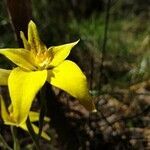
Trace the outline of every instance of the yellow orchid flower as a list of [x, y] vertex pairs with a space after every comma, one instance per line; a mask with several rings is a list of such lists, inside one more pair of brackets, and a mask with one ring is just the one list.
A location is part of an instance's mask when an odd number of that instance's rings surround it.
[[82, 104], [90, 111], [94, 110], [95, 108], [90, 96], [87, 84], [87, 80], [85, 76], [77, 65], [73, 62], [69, 60], [65, 60], [69, 54], [71, 50], [79, 41], [58, 46], [54, 46], [47, 48], [42, 42], [39, 37], [38, 32], [36, 26], [33, 21], [30, 21], [28, 27], [28, 41], [25, 37], [23, 32], [20, 34], [24, 44], [24, 48], [12, 48], [0, 49], [0, 53], [9, 59], [18, 66], [11, 71], [2, 69], [0, 71], [0, 85], [8, 85], [10, 96], [12, 101], [13, 111], [15, 117], [21, 120], [25, 115], [29, 113], [32, 102], [38, 92], [42, 87], [46, 81], [52, 85], [65, 91], [71, 95], [79, 100], [81, 104]]
[[[31, 123], [32, 126], [35, 133], [38, 134], [39, 130], [39, 129], [35, 124], [34, 126], [33, 122], [37, 122], [39, 119], [39, 113], [30, 111], [29, 114], [26, 114], [24, 117], [23, 119], [21, 115], [21, 114], [16, 118], [15, 114], [14, 113], [12, 105], [9, 106], [8, 111], [7, 110], [3, 99], [1, 95], [0, 97], [1, 111], [1, 116], [4, 122], [4, 124], [14, 126], [19, 127], [28, 132], [28, 129], [26, 123], [26, 119], [28, 116], [29, 115], [29, 116]], [[50, 140], [50, 137], [43, 131], [41, 135], [44, 139], [49, 140]], [[44, 119], [45, 121], [49, 121], [49, 118], [45, 117]], [[19, 108], [22, 109], [24, 108]], [[20, 118], [22, 119], [17, 119]]]

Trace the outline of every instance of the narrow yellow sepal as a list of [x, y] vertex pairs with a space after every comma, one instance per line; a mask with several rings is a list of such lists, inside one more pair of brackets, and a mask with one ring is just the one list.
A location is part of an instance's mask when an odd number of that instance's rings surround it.
[[8, 78], [10, 74], [11, 70], [1, 69], [0, 70], [0, 86], [3, 85], [8, 85]]
[[34, 54], [39, 53], [42, 51], [48, 50], [47, 49], [45, 45], [44, 45], [40, 39], [36, 25], [33, 21], [30, 21], [28, 27], [28, 43], [30, 44], [31, 50]]
[[6, 57], [10, 60], [17, 65], [22, 68], [24, 68], [24, 69], [29, 71], [30, 70], [34, 70], [37, 68], [33, 66], [32, 60], [33, 60], [31, 52], [25, 49], [21, 48], [13, 49], [14, 48], [9, 49], [11, 48], [7, 49], [0, 49], [0, 54], [4, 55]]
[[[45, 139], [49, 141], [50, 139], [51, 141], [51, 139], [46, 132], [42, 131], [42, 132], [41, 136]], [[35, 125], [32, 123], [31, 124], [35, 133], [38, 134], [39, 132], [39, 128]], [[24, 123], [25, 124], [21, 124], [20, 127], [21, 128], [26, 131], [28, 132], [28, 130], [26, 124]]]
[[[31, 122], [34, 122], [39, 121], [39, 116], [40, 116], [39, 112], [36, 112], [30, 111], [29, 116]], [[46, 117], [44, 117], [44, 121], [49, 122], [50, 120], [50, 118]]]
[[7, 110], [3, 99], [1, 95], [0, 96], [0, 102], [1, 108], [0, 106], [1, 110], [1, 114], [2, 118], [4, 121], [5, 122], [9, 122], [10, 120], [10, 118]]
[[24, 47], [26, 50], [30, 50], [31, 47], [30, 46], [23, 32], [21, 30], [20, 32], [20, 36], [22, 40]]

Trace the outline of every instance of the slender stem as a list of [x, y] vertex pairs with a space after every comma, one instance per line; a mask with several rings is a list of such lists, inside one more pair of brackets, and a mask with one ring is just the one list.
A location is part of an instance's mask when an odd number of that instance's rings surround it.
[[11, 132], [13, 137], [14, 143], [13, 149], [16, 150], [20, 150], [20, 146], [19, 141], [17, 138], [17, 134], [16, 127], [12, 126], [11, 127]]
[[40, 94], [40, 101], [41, 107], [39, 121], [39, 131], [38, 136], [40, 140], [41, 135], [44, 122], [44, 118], [46, 111], [46, 103], [45, 99], [46, 101], [45, 96], [45, 86], [41, 89]]
[[100, 69], [99, 84], [99, 89], [101, 89], [102, 85], [102, 83], [101, 83], [104, 73], [103, 75], [104, 67], [104, 60], [106, 53], [106, 49], [108, 34], [108, 30], [109, 22], [110, 12], [111, 4], [111, 0], [107, 0], [106, 12], [105, 19], [105, 26], [104, 33], [103, 42], [101, 56], [101, 62]]
[[91, 65], [90, 80], [90, 90], [94, 89], [93, 88], [93, 79], [94, 65], [94, 59], [92, 53], [91, 56], [91, 63], [90, 61]]
[[41, 150], [40, 149], [39, 141], [36, 134], [35, 133], [30, 121], [29, 117], [28, 116], [26, 123], [29, 133], [35, 145], [37, 150]]
[[7, 143], [1, 134], [0, 135], [0, 140], [3, 145], [3, 147], [9, 150], [13, 150]]

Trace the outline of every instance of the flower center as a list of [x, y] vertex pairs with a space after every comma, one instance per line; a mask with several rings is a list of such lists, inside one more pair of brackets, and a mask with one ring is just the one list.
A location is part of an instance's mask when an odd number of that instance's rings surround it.
[[46, 51], [42, 52], [38, 52], [35, 56], [35, 61], [34, 59], [36, 67], [41, 70], [46, 69], [48, 67], [50, 63], [53, 58], [52, 52], [51, 54], [49, 51]]

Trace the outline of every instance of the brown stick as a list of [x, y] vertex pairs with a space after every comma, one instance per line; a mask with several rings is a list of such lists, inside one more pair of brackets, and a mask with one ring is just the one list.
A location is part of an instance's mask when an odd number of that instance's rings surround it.
[[27, 36], [27, 29], [28, 23], [31, 19], [32, 17], [31, 0], [7, 0], [7, 7], [8, 11], [12, 26], [13, 26], [14, 32], [16, 36], [19, 46], [22, 47], [22, 42], [20, 38], [20, 31], [23, 31]]

